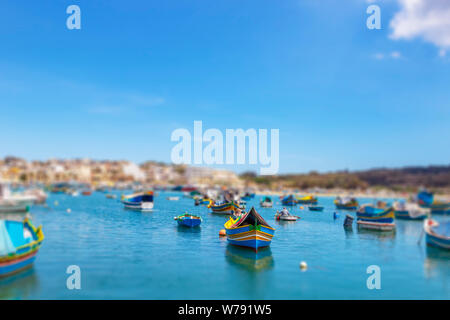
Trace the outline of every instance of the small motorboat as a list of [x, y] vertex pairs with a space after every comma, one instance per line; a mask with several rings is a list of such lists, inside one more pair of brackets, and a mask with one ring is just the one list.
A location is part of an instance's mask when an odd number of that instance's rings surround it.
[[227, 239], [229, 243], [234, 245], [252, 248], [256, 251], [261, 248], [269, 246], [274, 235], [275, 229], [270, 226], [256, 211], [253, 206], [250, 211], [240, 216], [233, 219], [231, 216], [224, 226], [225, 227]]
[[172, 201], [178, 201], [179, 199], [179, 197], [175, 196], [174, 196], [167, 197], [167, 200]]
[[284, 209], [280, 212], [277, 210], [275, 217], [276, 220], [287, 221], [298, 221], [296, 220], [300, 218], [299, 217], [291, 214], [285, 209]]
[[7, 185], [4, 184], [0, 184], [0, 213], [27, 213], [30, 207], [34, 204], [37, 199], [37, 197], [33, 195], [29, 195], [17, 193], [12, 193]]
[[154, 198], [153, 191], [148, 191], [144, 192], [140, 192], [125, 196], [122, 196], [121, 202], [123, 203], [125, 208], [128, 209], [143, 211], [149, 211], [153, 209], [154, 205]]
[[320, 211], [320, 212], [324, 210], [324, 207], [322, 206], [310, 206], [308, 207], [310, 211]]
[[35, 259], [44, 237], [41, 227], [35, 228], [29, 219], [26, 218], [22, 221], [0, 220], [0, 277], [8, 276], [17, 273], [30, 267]]
[[263, 198], [263, 199], [262, 201], [261, 199], [260, 206], [266, 208], [271, 208], [273, 205], [272, 199], [269, 197], [267, 196]]
[[117, 195], [113, 194], [106, 194], [106, 198], [109, 199], [116, 199], [117, 197]]
[[427, 245], [436, 247], [441, 249], [450, 250], [450, 221], [442, 222], [438, 222], [432, 219], [425, 219], [424, 224], [424, 231], [426, 235], [426, 241]]
[[202, 221], [201, 217], [193, 215], [187, 213], [174, 218], [177, 222], [179, 226], [191, 227], [195, 227], [200, 226], [200, 225]]

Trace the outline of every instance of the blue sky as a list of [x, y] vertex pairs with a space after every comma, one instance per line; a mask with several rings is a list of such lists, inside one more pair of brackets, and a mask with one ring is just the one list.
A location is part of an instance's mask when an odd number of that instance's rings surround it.
[[[435, 5], [404, 13], [406, 0], [375, 1], [381, 8], [381, 30], [368, 30], [366, 9], [372, 1], [358, 0], [329, 0], [239, 1], [235, 0], [99, 1], [66, 1], [48, 0], [32, 1], [2, 0], [0, 6], [0, 133], [3, 138], [0, 147], [0, 156], [14, 155], [30, 159], [88, 157], [98, 159], [124, 159], [140, 162], [147, 160], [170, 161], [170, 152], [175, 143], [170, 141], [171, 132], [179, 127], [193, 130], [193, 120], [202, 120], [204, 128], [255, 128], [280, 128], [280, 172], [330, 171], [343, 169], [356, 170], [375, 167], [397, 167], [411, 165], [450, 164], [450, 56], [447, 52], [450, 33], [448, 25], [436, 31], [421, 25], [415, 35], [408, 24], [424, 10], [450, 9], [442, 0], [433, 0]], [[81, 7], [82, 30], [68, 30], [66, 9], [71, 3]], [[227, 167], [240, 172], [249, 167]], [[395, 17], [401, 20], [392, 26]]]

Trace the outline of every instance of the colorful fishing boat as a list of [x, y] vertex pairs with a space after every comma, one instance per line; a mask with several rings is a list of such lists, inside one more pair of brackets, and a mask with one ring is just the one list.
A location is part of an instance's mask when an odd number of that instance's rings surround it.
[[284, 197], [281, 201], [282, 205], [287, 206], [294, 206], [298, 203], [297, 202], [294, 196], [292, 195], [291, 195]]
[[337, 209], [340, 210], [357, 210], [359, 205], [358, 201], [354, 198], [342, 198], [338, 196], [334, 201], [334, 203]]
[[432, 214], [443, 214], [450, 213], [450, 202], [446, 201], [442, 201], [436, 200], [434, 198], [434, 194], [425, 190], [423, 190], [418, 193], [417, 198], [419, 206], [430, 209]]
[[447, 250], [450, 250], [450, 221], [442, 222], [438, 222], [432, 219], [426, 219], [424, 222], [424, 229], [426, 236], [426, 241], [427, 245], [436, 247]]
[[191, 227], [195, 227], [200, 226], [200, 225], [202, 221], [201, 217], [193, 215], [187, 213], [174, 218], [177, 222], [179, 226]]
[[395, 202], [394, 205], [395, 218], [399, 219], [408, 220], [422, 220], [426, 218], [430, 211], [429, 209], [421, 208], [418, 204], [414, 203], [406, 203], [403, 201], [399, 201], [401, 202]]
[[299, 204], [317, 204], [318, 200], [317, 197], [310, 195], [309, 196], [299, 197], [296, 198], [296, 202]]
[[204, 198], [199, 200], [199, 205], [204, 205], [208, 206], [213, 204], [213, 200], [208, 198]]
[[318, 211], [320, 212], [324, 210], [324, 207], [322, 206], [310, 206], [307, 208], [311, 211]]
[[273, 203], [271, 198], [267, 196], [265, 196], [260, 202], [260, 206], [262, 207], [269, 208], [273, 206]]
[[257, 251], [261, 248], [269, 246], [274, 235], [275, 230], [259, 215], [253, 206], [250, 211], [234, 219], [230, 218], [224, 225], [226, 232], [227, 239], [229, 243], [234, 245], [251, 248]]
[[147, 191], [124, 196], [122, 196], [122, 198], [121, 202], [124, 204], [125, 208], [134, 210], [145, 211], [149, 211], [153, 209], [154, 205], [154, 196], [153, 191]]
[[43, 232], [41, 227], [35, 228], [28, 218], [21, 221], [0, 220], [0, 277], [8, 276], [17, 273], [30, 267], [34, 261], [44, 238]]
[[357, 223], [358, 227], [369, 229], [385, 231], [390, 231], [395, 229], [394, 216], [394, 209], [391, 207], [374, 206], [369, 204], [362, 206], [357, 212]]
[[236, 209], [240, 209], [239, 205], [236, 202], [232, 201], [230, 202], [220, 203], [212, 204], [211, 204], [207, 207], [211, 208], [213, 213], [220, 214], [224, 214], [229, 215], [233, 214], [238, 210]]

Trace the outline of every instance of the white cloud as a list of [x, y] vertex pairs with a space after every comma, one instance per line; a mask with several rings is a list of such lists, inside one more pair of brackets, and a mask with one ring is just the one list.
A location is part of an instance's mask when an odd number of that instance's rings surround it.
[[435, 45], [442, 50], [450, 48], [450, 0], [398, 0], [401, 9], [390, 22], [390, 26], [392, 30], [391, 38], [396, 40], [400, 39], [404, 39], [408, 40], [416, 38], [421, 38]]
[[401, 53], [398, 51], [394, 51], [392, 52], [387, 54], [383, 53], [377, 53], [373, 55], [373, 58], [377, 60], [382, 60], [387, 58], [398, 59], [402, 57]]

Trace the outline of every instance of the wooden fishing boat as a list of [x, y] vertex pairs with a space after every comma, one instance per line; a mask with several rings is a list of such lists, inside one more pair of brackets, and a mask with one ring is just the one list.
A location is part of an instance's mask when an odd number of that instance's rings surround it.
[[436, 247], [447, 250], [450, 250], [450, 221], [442, 222], [438, 222], [432, 219], [425, 219], [424, 224], [424, 229], [426, 236], [426, 241], [427, 245]]
[[357, 223], [358, 227], [369, 229], [384, 231], [390, 231], [395, 229], [394, 216], [394, 209], [391, 207], [386, 208], [376, 207], [372, 205], [363, 205], [357, 212]]
[[202, 221], [201, 217], [189, 214], [186, 213], [186, 214], [175, 217], [175, 220], [177, 220], [178, 225], [188, 227], [196, 227], [200, 225]]
[[208, 198], [204, 198], [200, 200], [199, 199], [199, 203], [200, 205], [204, 205], [208, 206], [213, 204], [213, 200]]
[[17, 273], [30, 267], [35, 259], [44, 237], [41, 227], [35, 228], [28, 218], [21, 221], [0, 220], [0, 277], [8, 276]]
[[408, 220], [422, 220], [426, 218], [430, 211], [427, 209], [421, 208], [418, 204], [414, 203], [406, 203], [402, 201], [403, 202], [398, 202], [394, 203], [394, 208], [395, 218], [399, 219]]
[[310, 206], [307, 208], [311, 211], [320, 211], [320, 212], [324, 210], [324, 207], [322, 206]]
[[229, 243], [234, 245], [251, 248], [256, 251], [260, 248], [269, 246], [274, 235], [275, 230], [259, 215], [253, 206], [250, 211], [234, 219], [230, 218], [224, 225], [226, 232], [227, 239]]
[[211, 204], [207, 206], [210, 208], [211, 208], [213, 213], [219, 214], [223, 214], [230, 215], [235, 213], [237, 209], [240, 209], [239, 205], [236, 202], [232, 201], [230, 202], [221, 203], [215, 204]]
[[291, 195], [284, 197], [281, 201], [282, 205], [287, 206], [294, 206], [298, 203], [297, 202], [294, 196], [292, 195]]
[[273, 203], [271, 198], [267, 196], [266, 197], [265, 196], [261, 202], [260, 201], [260, 206], [262, 207], [269, 208], [273, 206]]
[[342, 210], [357, 210], [359, 205], [358, 201], [354, 198], [343, 198], [337, 197], [334, 201], [334, 203], [337, 209]]
[[122, 196], [122, 198], [121, 202], [124, 204], [125, 208], [134, 210], [145, 211], [149, 211], [153, 209], [154, 205], [154, 196], [153, 191], [145, 191], [147, 192], [142, 192], [133, 194], [126, 196]]
[[318, 203], [318, 199], [315, 197], [311, 195], [307, 196], [301, 197], [297, 197], [296, 199], [296, 202], [299, 204], [316, 204]]

